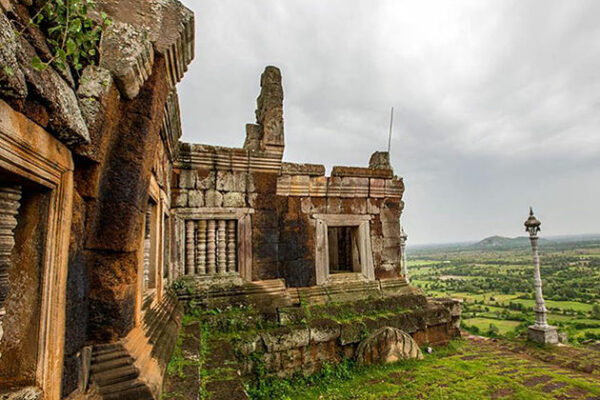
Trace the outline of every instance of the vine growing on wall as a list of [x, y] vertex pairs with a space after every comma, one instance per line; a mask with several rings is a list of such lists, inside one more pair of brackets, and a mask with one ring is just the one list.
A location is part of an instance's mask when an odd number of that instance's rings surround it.
[[84, 66], [95, 64], [98, 54], [98, 45], [103, 29], [108, 26], [111, 22], [107, 15], [102, 11], [99, 22], [90, 18], [88, 13], [96, 7], [94, 0], [48, 0], [29, 21], [44, 31], [47, 37], [47, 41], [53, 54], [51, 60], [43, 61], [36, 55], [32, 60], [32, 66], [41, 71], [51, 64], [63, 70], [70, 66], [78, 73]]

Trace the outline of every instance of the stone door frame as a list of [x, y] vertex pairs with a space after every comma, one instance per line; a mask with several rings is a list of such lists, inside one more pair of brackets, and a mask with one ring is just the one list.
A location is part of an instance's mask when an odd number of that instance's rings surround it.
[[369, 281], [375, 280], [373, 256], [371, 243], [370, 226], [371, 215], [339, 214], [315, 214], [311, 216], [315, 221], [316, 234], [315, 237], [315, 256], [316, 278], [316, 284], [321, 285], [327, 283], [330, 278], [328, 227], [358, 227], [358, 243], [361, 262], [361, 274]]
[[237, 254], [238, 270], [240, 277], [246, 281], [252, 281], [252, 226], [251, 215], [255, 213], [253, 208], [206, 207], [201, 207], [197, 208], [177, 208], [173, 209], [175, 228], [175, 247], [178, 249], [176, 253], [176, 261], [179, 276], [185, 276], [185, 221], [190, 219], [197, 220], [237, 220]]
[[69, 149], [35, 123], [0, 100], [0, 167], [11, 173], [49, 189], [48, 216], [46, 222], [46, 233], [42, 261], [40, 301], [40, 323], [39, 327], [36, 375], [36, 384], [43, 390], [43, 400], [60, 400], [61, 389], [65, 331], [65, 314], [68, 259], [72, 214], [73, 188], [73, 160]]

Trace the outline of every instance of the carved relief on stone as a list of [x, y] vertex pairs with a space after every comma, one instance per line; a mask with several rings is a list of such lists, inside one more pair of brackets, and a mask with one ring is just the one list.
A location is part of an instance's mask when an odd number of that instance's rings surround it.
[[218, 237], [217, 241], [218, 253], [217, 260], [218, 258], [218, 274], [225, 274], [227, 269], [226, 248], [226, 220], [218, 220]]
[[418, 345], [410, 335], [399, 329], [391, 327], [383, 327], [373, 332], [365, 339], [361, 342], [357, 351], [357, 360], [360, 365], [383, 364], [396, 362], [405, 359], [423, 359], [422, 353]]
[[16, 218], [20, 204], [21, 195], [21, 191], [20, 187], [0, 187], [0, 319], [1, 321], [3, 304], [8, 294], [9, 288], [8, 275], [8, 271], [11, 265], [11, 255], [15, 244], [14, 237], [14, 230], [18, 224]]

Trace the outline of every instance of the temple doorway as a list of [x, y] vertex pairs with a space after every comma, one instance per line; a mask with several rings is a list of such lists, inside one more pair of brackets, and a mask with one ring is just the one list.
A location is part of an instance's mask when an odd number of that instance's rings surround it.
[[361, 272], [361, 264], [358, 237], [358, 226], [342, 226], [340, 227], [328, 227], [329, 272], [331, 274]]

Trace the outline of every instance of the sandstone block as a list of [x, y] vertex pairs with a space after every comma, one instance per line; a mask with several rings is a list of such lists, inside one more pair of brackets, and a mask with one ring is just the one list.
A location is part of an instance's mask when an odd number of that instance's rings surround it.
[[396, 328], [388, 327], [383, 327], [370, 334], [359, 346], [357, 353], [357, 360], [360, 365], [383, 364], [395, 362], [405, 359], [423, 359], [423, 356], [417, 343], [407, 333]]
[[140, 27], [118, 21], [114, 21], [105, 31], [100, 42], [100, 66], [110, 70], [115, 77], [117, 85], [122, 94], [129, 99], [135, 98], [143, 85], [151, 74], [154, 61], [154, 49], [145, 31]]
[[309, 343], [309, 330], [306, 328], [293, 327], [295, 328], [285, 327], [275, 329], [261, 334], [261, 336], [269, 353], [284, 351], [300, 347], [306, 347]]
[[258, 207], [257, 206], [257, 201], [258, 195], [255, 193], [249, 193], [247, 196], [248, 203], [249, 207], [254, 208]]
[[290, 196], [309, 196], [310, 178], [308, 175], [295, 175], [291, 176], [290, 189]]
[[333, 320], [327, 319], [312, 320], [309, 326], [310, 340], [311, 343], [319, 343], [331, 341], [336, 340], [340, 336], [341, 332], [341, 325]]
[[372, 178], [369, 182], [369, 196], [375, 198], [383, 198], [385, 195], [385, 181], [384, 179], [380, 179]]
[[360, 342], [363, 334], [363, 324], [356, 322], [349, 322], [345, 323], [342, 323], [341, 328], [340, 340], [340, 344], [344, 346], [349, 344], [356, 343]]
[[245, 207], [246, 205], [245, 197], [245, 193], [237, 192], [228, 192], [223, 195], [223, 206], [226, 207]]
[[188, 193], [188, 206], [191, 207], [203, 207], [204, 205], [204, 196], [202, 191], [200, 190], [189, 190]]
[[90, 142], [90, 138], [87, 126], [81, 114], [78, 101], [74, 92], [67, 82], [50, 66], [41, 71], [36, 70], [32, 65], [31, 61], [37, 54], [35, 50], [22, 36], [18, 48], [18, 61], [29, 85], [28, 88], [38, 94], [42, 99], [52, 117], [48, 121], [48, 127], [59, 140], [68, 145], [86, 144]]
[[247, 150], [257, 151], [260, 150], [261, 144], [262, 133], [260, 125], [255, 124], [246, 124], [246, 136], [243, 148]]
[[399, 220], [395, 220], [391, 222], [384, 221], [382, 222], [382, 226], [383, 236], [386, 238], [400, 238], [400, 224]]
[[180, 171], [179, 178], [178, 187], [184, 189], [194, 189], [196, 184], [196, 171], [194, 170], [187, 169], [183, 169]]
[[0, 43], [3, 43], [0, 47], [0, 65], [3, 65], [0, 69], [0, 92], [4, 95], [15, 98], [25, 98], [27, 95], [27, 85], [25, 80], [25, 76], [19, 65], [17, 58], [17, 52], [18, 40], [10, 22], [4, 13], [0, 11]]
[[380, 204], [379, 200], [372, 198], [368, 198], [367, 203], [367, 213], [370, 214], [379, 214], [380, 212]]
[[389, 154], [388, 152], [377, 151], [372, 154], [369, 161], [369, 169], [390, 169], [392, 168], [390, 163]]
[[206, 207], [221, 207], [223, 203], [223, 196], [220, 192], [211, 189], [206, 191], [204, 196], [205, 200], [205, 203]]
[[187, 190], [173, 190], [173, 203], [175, 207], [187, 207], [188, 201], [188, 195]]
[[352, 214], [356, 215], [361, 214], [367, 214], [367, 203], [366, 198], [353, 198], [351, 199], [341, 199], [341, 212], [344, 214]]
[[310, 180], [309, 193], [311, 197], [317, 197], [315, 196], [322, 197], [327, 196], [327, 190], [328, 178], [324, 176], [318, 176], [314, 177], [311, 177]]
[[291, 349], [287, 351], [282, 352], [281, 358], [283, 371], [281, 371], [281, 376], [287, 376], [301, 369], [304, 359], [302, 350], [297, 348], [295, 349]]
[[248, 173], [239, 171], [235, 171], [233, 172], [232, 181], [232, 185], [233, 189], [232, 190], [236, 192], [246, 192], [247, 188], [247, 177]]
[[312, 177], [323, 176], [325, 175], [325, 169], [324, 165], [312, 164], [308, 164], [292, 163], [282, 162], [282, 168], [281, 173], [285, 175], [307, 175]]
[[234, 191], [233, 177], [233, 173], [229, 171], [217, 171], [216, 180], [216, 189], [223, 192]]
[[202, 170], [197, 172], [196, 183], [196, 188], [205, 190], [210, 189], [215, 189], [216, 185], [216, 175], [215, 171]]
[[257, 190], [256, 189], [254, 182], [254, 178], [252, 174], [248, 173], [246, 175], [246, 191], [249, 193], [253, 193]]
[[341, 213], [342, 208], [342, 204], [341, 199], [335, 197], [331, 198], [327, 197], [327, 213], [332, 214], [337, 214]]

